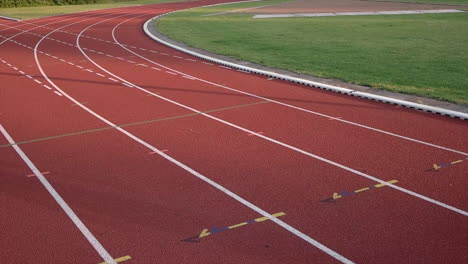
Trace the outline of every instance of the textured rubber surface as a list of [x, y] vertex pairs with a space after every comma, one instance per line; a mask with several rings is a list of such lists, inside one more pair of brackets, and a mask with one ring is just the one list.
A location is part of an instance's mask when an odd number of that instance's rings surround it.
[[[2, 40], [26, 30], [0, 46], [0, 123], [25, 153], [113, 258], [132, 256], [125, 263], [324, 263], [347, 262], [339, 257], [358, 263], [462, 263], [468, 260], [466, 238], [468, 223], [467, 216], [390, 187], [370, 188], [378, 183], [362, 176], [305, 154], [309, 153], [385, 181], [398, 180], [395, 185], [467, 212], [467, 161], [435, 169], [432, 164], [445, 164], [467, 158], [467, 122], [306, 87], [208, 64], [155, 42], [147, 37], [141, 29], [144, 22], [156, 15], [188, 7], [214, 4], [220, 1], [197, 1], [98, 11], [55, 17], [12, 28], [13, 24], [0, 24]], [[0, 141], [0, 254], [3, 263], [101, 263], [102, 259], [41, 185], [15, 151], [1, 134]], [[285, 212], [281, 217], [224, 231], [223, 228], [263, 217], [252, 205], [271, 214]], [[280, 224], [285, 223], [320, 244], [315, 244]], [[200, 235], [205, 228], [214, 233], [195, 242], [188, 239]], [[252, 204], [247, 205], [219, 188], [214, 182]], [[342, 198], [329, 202], [320, 201], [340, 193]], [[370, 189], [351, 195], [347, 194], [364, 188]], [[117, 125], [113, 129], [103, 119]], [[210, 180], [202, 180], [196, 172]], [[284, 145], [303, 150], [298, 152]], [[194, 171], [182, 168], [181, 163]]]

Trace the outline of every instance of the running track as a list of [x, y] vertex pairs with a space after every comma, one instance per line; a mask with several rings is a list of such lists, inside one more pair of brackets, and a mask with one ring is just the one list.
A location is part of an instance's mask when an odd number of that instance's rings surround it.
[[[296, 85], [209, 64], [154, 42], [142, 32], [142, 23], [156, 15], [175, 10], [221, 2], [216, 0], [204, 0], [191, 2], [164, 4], [96, 11], [18, 22], [0, 21], [0, 205], [0, 260], [4, 263], [133, 263], [468, 263], [468, 197], [466, 193], [468, 160], [467, 122]], [[197, 239], [204, 229], [212, 234]], [[236, 225], [231, 231], [222, 228]], [[268, 221], [252, 221], [262, 217]], [[286, 213], [276, 217], [271, 214]]]

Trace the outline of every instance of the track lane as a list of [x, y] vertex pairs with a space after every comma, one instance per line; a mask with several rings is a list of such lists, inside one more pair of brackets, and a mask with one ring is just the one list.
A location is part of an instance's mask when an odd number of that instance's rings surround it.
[[[174, 146], [181, 145], [181, 146], [176, 148], [180, 153], [187, 152], [186, 150], [186, 146], [189, 146], [193, 140], [193, 138], [189, 137], [188, 139], [187, 137], [187, 142], [186, 144], [174, 143], [170, 146]], [[246, 193], [252, 195], [250, 194], [255, 193], [255, 189], [253, 188], [246, 191]], [[201, 119], [202, 120], [197, 120], [195, 124], [201, 123], [199, 124], [205, 124], [206, 122]], [[212, 138], [218, 137], [217, 138], [219, 139], [215, 142], [218, 142], [218, 140], [222, 139], [221, 135], [216, 135], [216, 133]], [[213, 152], [210, 154], [205, 154], [204, 158], [205, 156], [208, 160], [208, 158], [213, 159], [211, 156]], [[224, 133], [224, 129], [222, 128], [218, 129], [214, 129], [215, 131], [216, 132], [220, 132], [220, 131]], [[353, 187], [358, 184], [355, 183], [357, 182], [352, 182], [355, 184], [350, 184], [349, 187]], [[154, 136], [150, 136], [148, 140], [154, 140]], [[266, 160], [264, 156], [260, 161], [266, 162], [267, 158]], [[258, 143], [256, 143], [251, 146], [253, 147], [258, 146]], [[169, 129], [167, 130], [174, 131], [179, 131], [176, 129]], [[297, 199], [291, 199], [290, 203], [291, 202], [293, 202], [295, 200], [297, 203]], [[252, 181], [248, 182], [251, 183], [255, 186], [256, 183]], [[205, 127], [212, 127], [214, 126], [210, 124]], [[183, 125], [182, 128], [187, 128], [187, 125]], [[363, 250], [367, 247], [364, 246], [360, 248]], [[149, 132], [140, 132], [143, 134], [147, 134]], [[193, 158], [187, 157], [187, 160], [191, 160]], [[431, 234], [428, 234], [428, 238], [431, 237], [432, 232]], [[203, 161], [203, 159], [202, 159], [198, 161], [202, 163]], [[213, 161], [211, 161], [215, 164], [220, 164]], [[231, 183], [234, 185], [238, 184], [240, 183]], [[333, 188], [330, 188], [330, 192], [332, 192]], [[153, 131], [155, 129], [150, 129], [150, 131]], [[167, 143], [169, 141], [164, 140], [164, 142], [166, 142]], [[278, 155], [281, 157], [283, 157], [283, 155]], [[327, 238], [330, 240], [335, 240], [333, 239]], [[422, 253], [419, 251], [415, 253]], [[164, 108], [168, 107], [169, 106], [164, 106]], [[242, 163], [235, 163], [238, 164], [244, 164]], [[316, 230], [312, 232], [317, 232], [317, 230]], [[439, 236], [441, 236], [441, 234], [436, 235]], [[197, 148], [193, 149], [196, 150], [197, 150]], [[219, 161], [222, 163], [222, 160]], [[285, 193], [289, 193], [287, 192], [282, 192]], [[300, 212], [300, 210], [296, 211], [299, 212]], [[367, 242], [363, 243], [366, 244], [367, 244]], [[188, 126], [189, 128], [192, 126]], [[144, 130], [142, 131], [146, 131], [148, 130]], [[185, 150], [184, 148], [183, 146], [185, 146]], [[218, 173], [214, 173], [215, 175]], [[240, 187], [238, 186], [238, 188], [242, 188]], [[290, 189], [294, 189], [296, 188], [292, 188]], [[300, 191], [301, 193], [304, 191]], [[457, 226], [459, 225], [455, 225], [453, 226]], [[340, 247], [342, 246], [340, 243]], [[351, 249], [347, 249], [348, 251]], [[416, 256], [419, 254], [415, 254]], [[193, 161], [196, 162], [197, 160]], [[205, 137], [205, 135], [202, 136]], [[219, 146], [219, 144], [216, 145]], [[437, 230], [436, 234], [438, 232]], [[204, 126], [205, 126], [205, 125], [201, 125]], [[358, 187], [360, 186], [355, 186]], [[335, 239], [338, 240], [340, 239]]]
[[[269, 140], [273, 143], [279, 144], [280, 145], [303, 153], [312, 157], [318, 158], [326, 162], [331, 162], [326, 160], [325, 160], [320, 157], [318, 157], [313, 154], [305, 152], [302, 150], [271, 139], [272, 138], [265, 137], [260, 135], [259, 137]], [[350, 168], [346, 168], [339, 164], [334, 165], [340, 166], [344, 169], [360, 175], [366, 177], [370, 178], [375, 179], [367, 174], [361, 173], [363, 172], [356, 171]], [[215, 119], [220, 122], [222, 122], [233, 127], [236, 125], [229, 124], [222, 120], [213, 117], [206, 114], [203, 115], [210, 118]], [[411, 194], [417, 196], [420, 198], [427, 199], [425, 200], [430, 201], [441, 204], [437, 201], [429, 199], [418, 194], [413, 193]], [[113, 74], [104, 68], [106, 67], [102, 67], [95, 63], [93, 63], [107, 73], [112, 75]], [[137, 77], [140, 82], [146, 77], [145, 75]], [[406, 190], [402, 189], [398, 187], [393, 187], [405, 192]], [[152, 94], [162, 99], [167, 100], [162, 97], [158, 95]], [[197, 110], [191, 109], [184, 106], [186, 108], [192, 111], [197, 112]], [[213, 100], [206, 100], [202, 102], [213, 102]], [[81, 52], [87, 57], [85, 50]], [[147, 92], [147, 91], [137, 87], [139, 90]], [[116, 75], [113, 75], [116, 78], [120, 78]], [[109, 67], [114, 67], [113, 65], [109, 65]], [[121, 79], [123, 81], [127, 82], [127, 80]], [[196, 101], [200, 102], [203, 100], [198, 100]], [[253, 133], [252, 131], [248, 131], [249, 133]], [[78, 47], [79, 45], [78, 41], [77, 43]], [[188, 99], [192, 101], [192, 98]], [[235, 127], [241, 129], [243, 128]], [[406, 193], [411, 193], [410, 191]], [[461, 212], [464, 214], [466, 212]], [[129, 82], [132, 83], [132, 81]], [[333, 164], [333, 159], [332, 162]]]
[[[135, 137], [124, 130], [117, 127], [116, 129], [139, 142], [140, 143], [157, 152], [162, 156], [174, 163], [178, 165], [198, 177], [208, 182], [217, 188], [224, 191], [225, 193], [239, 201], [245, 205], [263, 215], [279, 225], [300, 237], [309, 243], [319, 248], [323, 251], [330, 255], [339, 260], [348, 263], [352, 263], [345, 258], [302, 233], [290, 226], [286, 224], [282, 221], [274, 218], [266, 212], [251, 204], [234, 194], [230, 192], [225, 190], [220, 186], [201, 175], [177, 161], [164, 154], [160, 151], [151, 146], [146, 143], [139, 140]], [[83, 106], [83, 105], [71, 97], [50, 80], [44, 72], [38, 60], [37, 53], [35, 53], [35, 58], [38, 66], [41, 72], [50, 84], [62, 93], [66, 97], [78, 105], [85, 110], [106, 123], [112, 126], [116, 126], [115, 125], [103, 118], [96, 114], [88, 108]], [[45, 37], [36, 44], [35, 50], [40, 44]]]
[[[46, 157], [49, 156], [53, 156], [53, 154], [51, 153], [47, 153], [49, 154], [44, 156]], [[73, 196], [78, 198], [78, 195], [75, 195]], [[154, 258], [155, 257], [151, 258], [154, 259]], [[238, 251], [241, 252], [243, 251]], [[30, 146], [29, 144], [28, 146]], [[93, 166], [93, 168], [94, 168], [94, 167]], [[223, 205], [224, 207], [224, 204]]]
[[[84, 259], [100, 259], [100, 257], [86, 241], [73, 224], [68, 220], [66, 216], [56, 203], [44, 189], [42, 185], [33, 177], [25, 176], [32, 173], [12, 148], [1, 148], [0, 153], [0, 201], [3, 205], [0, 209], [0, 223], [2, 227], [0, 231], [0, 241], [2, 262], [9, 263], [75, 263], [80, 262]], [[1, 135], [0, 144], [6, 144], [5, 136]]]
[[[137, 261], [146, 262], [159, 258], [162, 252], [171, 252], [175, 245], [180, 246], [178, 255], [167, 258], [167, 263], [176, 263], [182, 261], [185, 255], [193, 255], [195, 248], [179, 241], [192, 235], [210, 223], [216, 224], [223, 223], [227, 225], [257, 217], [246, 209], [212, 188], [206, 188], [206, 184], [187, 176], [181, 175], [180, 169], [170, 166], [156, 155], [148, 155], [147, 150], [137, 146], [118, 133], [108, 131], [98, 135], [94, 134], [58, 140], [24, 145], [25, 150], [40, 167], [47, 167], [51, 172], [50, 181], [69, 202], [75, 208], [81, 213], [80, 217], [95, 230], [100, 241], [109, 246], [116, 255], [131, 254]], [[287, 256], [292, 249], [305, 247], [294, 238], [286, 238], [274, 231], [272, 236], [271, 226], [253, 229], [258, 236], [254, 244], [242, 242], [247, 233], [241, 232], [239, 239], [235, 234], [234, 239], [217, 243], [221, 250], [225, 251], [222, 257], [215, 255], [199, 255], [201, 261], [212, 261], [226, 258], [226, 263], [244, 258], [240, 253], [247, 252], [254, 254], [263, 249], [266, 253], [246, 259], [246, 263], [264, 261], [269, 249], [264, 247], [265, 239], [269, 246], [276, 249], [279, 259], [270, 262], [283, 263], [287, 260], [303, 262], [310, 257], [328, 262], [332, 261], [325, 254], [310, 249], [296, 256]], [[60, 123], [63, 119], [52, 117], [54, 121]], [[120, 142], [115, 148], [113, 142]], [[70, 118], [78, 118], [75, 113]], [[14, 130], [22, 130], [19, 126]]]

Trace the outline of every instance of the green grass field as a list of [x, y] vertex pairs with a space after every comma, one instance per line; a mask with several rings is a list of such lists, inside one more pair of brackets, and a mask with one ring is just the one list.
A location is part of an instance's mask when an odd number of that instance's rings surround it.
[[189, 45], [231, 57], [256, 63], [327, 78], [336, 78], [349, 82], [394, 91], [429, 97], [468, 105], [468, 13], [450, 14], [332, 17], [302, 18], [256, 19], [248, 15], [232, 14], [204, 17], [203, 15], [258, 5], [264, 5], [274, 1], [265, 1], [259, 3], [239, 4], [206, 8], [198, 8], [169, 15], [158, 21], [157, 28], [164, 34]]
[[103, 9], [136, 5], [149, 4], [184, 1], [182, 0], [133, 0], [135, 1], [130, 1], [110, 3], [98, 4], [79, 5], [57, 6], [24, 7], [14, 8], [0, 8], [0, 16], [6, 16], [21, 19], [30, 19], [56, 15], [87, 11]]

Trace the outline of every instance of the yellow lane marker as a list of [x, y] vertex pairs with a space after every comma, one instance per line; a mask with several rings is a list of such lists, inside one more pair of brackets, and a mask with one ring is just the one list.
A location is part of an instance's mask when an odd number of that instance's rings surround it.
[[[129, 255], [118, 258], [114, 259], [117, 263], [122, 262], [128, 260], [132, 259], [131, 258], [131, 256], [127, 256]], [[98, 263], [101, 264], [107, 264], [107, 262], [100, 262], [102, 263]]]
[[455, 164], [460, 163], [466, 160], [468, 160], [468, 157], [466, 157], [466, 158], [450, 162], [451, 163], [443, 164], [445, 163], [437, 164], [433, 164], [434, 171], [435, 169], [436, 171], [442, 168], [448, 167]]
[[399, 182], [396, 180], [390, 180], [392, 181], [388, 181], [385, 183], [377, 184], [372, 186], [359, 189], [352, 192], [343, 192], [339, 194], [335, 192], [332, 197], [321, 200], [321, 202], [330, 202], [336, 200], [345, 196], [349, 196], [350, 195], [359, 193], [365, 191], [375, 188], [380, 188], [385, 186], [389, 184], [393, 184]]
[[198, 237], [200, 238], [210, 235], [210, 232], [208, 232], [208, 229], [203, 229], [199, 236]]
[[[253, 223], [257, 223], [265, 221], [270, 219], [267, 217], [261, 217], [252, 220], [234, 225], [233, 225], [219, 229], [217, 227], [213, 227], [210, 231], [207, 229], [203, 229], [199, 235], [184, 239], [180, 241], [191, 242], [199, 242], [199, 239], [213, 234], [218, 233], [236, 228], [249, 224]], [[274, 218], [286, 215], [284, 212], [278, 212], [280, 213], [272, 214]]]

